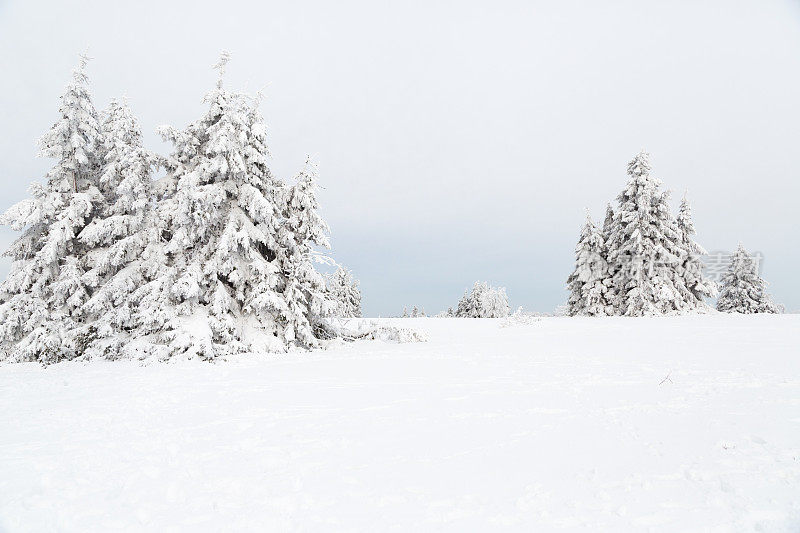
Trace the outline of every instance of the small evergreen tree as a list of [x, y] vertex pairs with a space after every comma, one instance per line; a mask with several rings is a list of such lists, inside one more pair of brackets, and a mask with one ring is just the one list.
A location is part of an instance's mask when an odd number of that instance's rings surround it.
[[596, 227], [587, 210], [587, 217], [575, 250], [576, 256], [576, 266], [574, 271], [567, 280], [567, 287], [571, 294], [567, 303], [568, 309], [567, 313], [571, 316], [581, 315], [596, 316], [604, 316], [613, 314], [613, 308], [609, 301], [609, 291], [611, 283], [608, 270], [608, 266], [604, 257], [605, 245], [602, 234]]
[[80, 64], [61, 99], [60, 118], [40, 140], [40, 156], [55, 158], [57, 162], [47, 175], [45, 184], [34, 183], [31, 187], [32, 198], [16, 204], [3, 215], [2, 222], [23, 233], [4, 254], [14, 259], [10, 273], [0, 287], [0, 342], [4, 351], [17, 360], [51, 362], [80, 356], [83, 348], [77, 336], [82, 307], [90, 294], [82, 279], [84, 272], [84, 251], [77, 237], [103, 203], [98, 184], [100, 134], [97, 113], [92, 102], [85, 69], [88, 58], [81, 57]]
[[326, 277], [326, 286], [330, 296], [330, 299], [336, 303], [335, 316], [347, 318], [356, 318], [361, 317], [361, 294], [358, 285], [358, 280], [354, 279], [351, 272], [340, 266], [334, 273]]
[[314, 247], [330, 248], [328, 238], [329, 228], [318, 212], [319, 205], [316, 198], [317, 176], [316, 165], [307, 159], [305, 167], [298, 176], [294, 185], [288, 188], [283, 206], [285, 219], [278, 232], [279, 249], [278, 262], [283, 273], [289, 281], [284, 290], [284, 297], [288, 307], [293, 308], [291, 312], [283, 315], [282, 320], [286, 342], [303, 347], [317, 347], [317, 333], [324, 328], [323, 318], [329, 316], [336, 309], [336, 304], [328, 295], [322, 275], [314, 268], [313, 261]]
[[716, 296], [717, 290], [715, 283], [704, 277], [703, 270], [702, 255], [706, 254], [705, 250], [692, 239], [696, 232], [693, 223], [690, 206], [685, 195], [680, 205], [677, 222], [682, 247], [684, 252], [679, 270], [683, 283], [679, 285], [683, 291], [684, 308], [693, 309], [707, 309], [704, 298]]
[[751, 314], [756, 313], [777, 313], [778, 310], [766, 292], [767, 283], [758, 275], [754, 261], [740, 243], [734, 254], [729, 268], [721, 281], [721, 289], [717, 303], [717, 310], [722, 312]]

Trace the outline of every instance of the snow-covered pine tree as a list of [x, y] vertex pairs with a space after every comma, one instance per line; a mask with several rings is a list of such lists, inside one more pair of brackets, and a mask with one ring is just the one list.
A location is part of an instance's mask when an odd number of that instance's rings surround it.
[[407, 308], [405, 307], [404, 306], [403, 311], [402, 318], [409, 318], [409, 314]]
[[34, 183], [30, 188], [32, 197], [13, 206], [2, 216], [2, 222], [23, 233], [4, 254], [13, 258], [10, 274], [0, 287], [0, 343], [5, 354], [16, 360], [34, 360], [49, 363], [81, 355], [82, 348], [77, 332], [81, 320], [80, 309], [90, 295], [81, 279], [84, 273], [83, 249], [77, 237], [102, 204], [102, 196], [97, 186], [99, 163], [99, 127], [97, 113], [92, 102], [85, 69], [88, 58], [83, 56], [61, 100], [60, 118], [40, 140], [40, 156], [54, 158], [58, 163], [47, 173], [45, 184]]
[[475, 318], [480, 316], [480, 312], [478, 300], [486, 285], [476, 281], [472, 289], [465, 289], [463, 296], [458, 302], [456, 307], [455, 316], [462, 318]]
[[777, 313], [778, 310], [766, 292], [767, 283], [757, 274], [755, 262], [740, 243], [732, 258], [731, 265], [721, 281], [721, 288], [717, 304], [717, 310], [722, 312], [750, 314], [757, 313]]
[[576, 257], [576, 268], [567, 280], [567, 287], [570, 293], [567, 313], [571, 316], [581, 315], [596, 316], [605, 316], [613, 314], [613, 308], [608, 300], [608, 293], [611, 282], [606, 261], [604, 257], [605, 245], [601, 232], [594, 224], [587, 209], [587, 217], [575, 249]]
[[325, 288], [324, 278], [314, 267], [314, 247], [330, 248], [328, 238], [329, 228], [318, 212], [319, 205], [316, 198], [317, 176], [316, 165], [307, 159], [305, 166], [292, 186], [287, 189], [283, 209], [284, 220], [278, 231], [278, 256], [277, 261], [284, 276], [289, 280], [283, 292], [283, 296], [289, 312], [283, 315], [281, 321], [284, 328], [284, 338], [287, 343], [309, 348], [318, 345], [318, 337], [327, 335], [322, 318], [330, 316], [337, 304], [330, 299]]
[[138, 260], [153, 237], [152, 210], [153, 206], [152, 187], [152, 169], [157, 159], [143, 147], [141, 129], [126, 102], [113, 99], [108, 108], [101, 115], [101, 122], [103, 162], [99, 180], [99, 185], [105, 200], [103, 207], [79, 235], [79, 240], [88, 250], [86, 257], [87, 271], [82, 278], [94, 293], [81, 310], [86, 320], [84, 335], [88, 355], [116, 357], [125, 340], [120, 334], [132, 330], [136, 326], [134, 318], [135, 306], [131, 294], [144, 282]]
[[351, 272], [340, 265], [336, 271], [326, 277], [326, 286], [332, 300], [336, 303], [336, 308], [333, 314], [338, 317], [349, 318], [358, 318], [362, 316], [361, 307], [361, 294], [358, 285], [358, 280], [354, 279]]
[[607, 314], [612, 315], [620, 314], [616, 310], [615, 305], [618, 300], [618, 295], [613, 280], [615, 274], [614, 265], [608, 261], [608, 245], [614, 221], [614, 211], [610, 202], [606, 207], [606, 211], [601, 233], [603, 240], [602, 258], [606, 263], [605, 299], [608, 305]]
[[266, 130], [254, 101], [244, 95], [226, 90], [223, 85], [224, 72], [229, 56], [225, 52], [216, 66], [220, 73], [218, 84], [204, 99], [209, 107], [207, 112], [183, 131], [166, 127], [161, 129], [162, 136], [174, 144], [174, 153], [167, 163], [168, 172], [158, 211], [157, 223], [163, 245], [153, 245], [143, 256], [143, 272], [147, 281], [133, 296], [140, 303], [138, 318], [141, 334], [155, 333], [155, 342], [162, 344], [162, 356], [182, 354], [207, 358], [254, 349], [272, 350], [285, 348], [277, 337], [282, 333], [278, 319], [290, 312], [281, 292], [287, 284], [276, 263], [277, 252], [276, 231], [280, 215], [276, 199], [280, 197], [279, 185], [267, 167]]
[[618, 206], [609, 232], [607, 260], [613, 273], [612, 281], [616, 295], [614, 305], [616, 314], [631, 316], [657, 315], [675, 313], [684, 308], [681, 286], [684, 282], [678, 273], [682, 252], [677, 224], [669, 209], [668, 201], [669, 193], [660, 191], [661, 181], [650, 175], [651, 167], [648, 153], [642, 151], [628, 165], [629, 182], [618, 197]]
[[456, 309], [456, 316], [463, 318], [481, 318], [481, 306], [480, 302], [482, 294], [488, 289], [488, 284], [476, 281], [472, 289], [473, 290], [466, 289], [462, 297], [457, 304]]
[[414, 306], [412, 309], [411, 314], [411, 318], [418, 318], [419, 316], [419, 310], [417, 306]]
[[696, 232], [693, 223], [690, 205], [685, 194], [680, 205], [677, 221], [677, 225], [684, 254], [679, 272], [683, 279], [682, 285], [685, 305], [685, 309], [705, 310], [709, 308], [703, 298], [716, 296], [717, 291], [716, 284], [703, 276], [702, 256], [707, 253], [693, 238]]

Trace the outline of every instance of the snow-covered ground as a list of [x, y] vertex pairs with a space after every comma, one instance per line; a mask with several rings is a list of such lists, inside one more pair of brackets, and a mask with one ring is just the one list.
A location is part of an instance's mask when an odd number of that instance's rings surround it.
[[713, 316], [647, 319], [543, 319], [532, 324], [504, 327], [501, 320], [423, 319], [395, 321], [429, 332], [429, 343], [399, 344], [365, 341], [325, 351], [244, 358], [215, 364], [188, 362], [142, 366], [130, 362], [0, 366], [0, 531], [216, 530], [435, 531], [507, 530], [800, 531], [800, 316]]

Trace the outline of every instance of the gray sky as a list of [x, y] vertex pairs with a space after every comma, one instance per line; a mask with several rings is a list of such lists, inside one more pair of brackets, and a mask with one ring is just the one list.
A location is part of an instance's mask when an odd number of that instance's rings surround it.
[[[573, 248], [588, 206], [597, 220], [624, 185], [626, 164], [642, 147], [651, 152], [655, 172], [673, 192], [673, 209], [688, 188], [700, 243], [709, 250], [733, 250], [740, 239], [749, 250], [764, 253], [764, 274], [775, 300], [800, 310], [798, 215], [800, 156], [800, 2], [787, 0], [432, 2], [125, 2], [37, 2], [0, 0], [0, 183], [4, 187], [0, 210], [27, 196], [27, 184], [42, 177], [53, 162], [36, 158], [35, 140], [56, 120], [59, 98], [81, 51], [90, 50], [89, 73], [96, 105], [102, 109], [112, 97], [126, 94], [144, 129], [148, 147], [166, 153], [169, 149], [153, 132], [160, 123], [182, 127], [202, 113], [202, 97], [216, 77], [211, 68], [222, 48], [232, 52], [226, 84], [253, 92], [265, 87], [264, 114], [268, 124], [274, 171], [287, 179], [300, 169], [307, 153], [320, 164], [323, 213], [332, 227], [333, 255], [361, 278], [366, 314], [398, 314], [404, 306], [422, 305], [430, 314], [455, 303], [465, 288], [479, 278], [506, 286], [513, 305], [544, 312], [565, 301], [564, 283], [573, 266]], [[5, 227], [0, 234], [3, 249], [15, 234]]]

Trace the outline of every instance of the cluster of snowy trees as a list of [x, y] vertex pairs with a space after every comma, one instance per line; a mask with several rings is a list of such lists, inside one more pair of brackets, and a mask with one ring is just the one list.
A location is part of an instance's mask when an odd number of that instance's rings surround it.
[[[567, 304], [567, 315], [608, 316], [641, 316], [679, 314], [709, 310], [704, 298], [717, 296], [718, 286], [704, 276], [702, 258], [706, 252], [694, 240], [695, 231], [690, 206], [685, 196], [681, 202], [677, 216], [672, 215], [669, 205], [669, 191], [661, 191], [661, 181], [652, 176], [649, 155], [643, 150], [628, 165], [629, 181], [617, 198], [617, 209], [608, 206], [602, 227], [597, 227], [588, 214], [576, 247], [576, 267], [566, 282], [570, 294]], [[722, 279], [717, 306], [718, 311], [748, 313], [774, 313], [779, 311], [765, 291], [766, 283], [759, 277], [753, 261], [741, 245], [734, 256], [728, 272]]]
[[[284, 350], [291, 346], [310, 348], [333, 334], [323, 318], [341, 311], [352, 317], [360, 313], [360, 294], [349, 273], [336, 273], [329, 284], [314, 267], [315, 247], [328, 247], [328, 227], [318, 212], [315, 166], [309, 162], [291, 185], [273, 176], [267, 165], [266, 127], [258, 110], [260, 98], [228, 90], [222, 85], [227, 53], [219, 61], [219, 82], [206, 96], [207, 112], [183, 130], [161, 127], [160, 134], [173, 145], [172, 154], [164, 159], [145, 150], [139, 124], [124, 101], [113, 101], [103, 113], [96, 112], [89, 92], [84, 57], [62, 97], [57, 123], [40, 139], [41, 155], [57, 160], [44, 182], [31, 185], [31, 197], [10, 208], [0, 221], [23, 233], [5, 253], [14, 260], [8, 277], [0, 286], [0, 343], [5, 357], [50, 362], [79, 357], [172, 356], [181, 355], [207, 358], [254, 350]], [[167, 176], [155, 181], [152, 174], [157, 167], [165, 168]]]
[[694, 240], [695, 233], [689, 204], [686, 198], [682, 200], [677, 217], [673, 216], [669, 204], [669, 192], [660, 190], [661, 181], [651, 175], [650, 155], [643, 151], [630, 162], [627, 171], [630, 180], [617, 198], [617, 209], [608, 206], [603, 226], [599, 229], [588, 215], [576, 248], [576, 267], [567, 282], [570, 293], [567, 313], [571, 315], [609, 316], [613, 315], [638, 316], [676, 314], [708, 310], [704, 298], [716, 295], [716, 284], [704, 277], [701, 258], [705, 252]]
[[[309, 160], [291, 185], [274, 176], [269, 170], [266, 128], [258, 109], [260, 98], [227, 90], [222, 82], [228, 57], [225, 53], [218, 64], [219, 82], [206, 96], [207, 111], [183, 130], [163, 126], [159, 133], [174, 146], [167, 158], [146, 151], [138, 123], [125, 102], [114, 100], [102, 114], [94, 110], [83, 59], [61, 99], [58, 120], [40, 140], [41, 155], [57, 160], [43, 182], [31, 185], [31, 197], [9, 208], [0, 221], [23, 233], [4, 254], [13, 258], [12, 269], [0, 288], [0, 357], [51, 362], [80, 357], [212, 357], [250, 351], [281, 351], [293, 346], [310, 348], [338, 333], [326, 317], [361, 317], [361, 295], [357, 282], [344, 267], [325, 277], [314, 267], [315, 260], [327, 259], [314, 250], [329, 247], [327, 225], [318, 212], [316, 167]], [[570, 315], [660, 315], [706, 310], [705, 298], [716, 294], [715, 284], [704, 277], [689, 205], [685, 197], [675, 218], [659, 180], [652, 176], [648, 154], [642, 151], [628, 166], [629, 180], [614, 209], [609, 206], [601, 229], [588, 216], [576, 248], [576, 269], [568, 279]], [[750, 257], [740, 246], [724, 282], [717, 309], [740, 312], [776, 312]], [[446, 316], [498, 318], [510, 314], [506, 290], [478, 282]], [[154, 181], [155, 169], [163, 168], [167, 175]], [[410, 316], [426, 316], [415, 307]]]
[[[451, 307], [436, 316], [446, 318], [450, 317], [467, 318], [504, 318], [509, 316], [510, 309], [505, 288], [489, 286], [489, 283], [477, 281], [471, 289], [466, 289], [455, 310]], [[402, 318], [414, 318], [427, 316], [424, 310], [414, 305], [410, 314], [407, 307], [403, 309]]]
[[424, 309], [417, 306], [413, 306], [411, 312], [409, 312], [407, 307], [404, 307], [403, 311], [402, 318], [414, 318], [427, 317]]
[[481, 282], [477, 281], [474, 285], [471, 290], [467, 290], [459, 301], [455, 310], [448, 309], [447, 315], [463, 318], [504, 318], [509, 315], [510, 309], [505, 288], [501, 287], [492, 287], [486, 282]]

